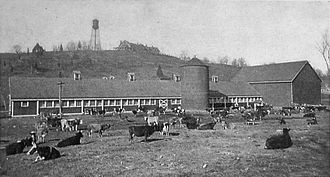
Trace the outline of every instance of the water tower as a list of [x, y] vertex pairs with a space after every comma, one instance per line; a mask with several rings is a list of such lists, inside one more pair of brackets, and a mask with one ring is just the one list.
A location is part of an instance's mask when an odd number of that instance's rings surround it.
[[195, 57], [189, 61], [185, 64], [181, 66], [181, 68], [183, 72], [183, 76], [181, 84], [181, 88], [182, 108], [183, 108], [187, 111], [192, 112], [205, 112], [209, 105], [208, 103], [209, 81], [209, 69], [207, 65], [206, 65], [201, 61]]
[[93, 22], [91, 35], [90, 44], [90, 48], [93, 50], [101, 50], [100, 34], [99, 27], [99, 21], [96, 19], [94, 19]]

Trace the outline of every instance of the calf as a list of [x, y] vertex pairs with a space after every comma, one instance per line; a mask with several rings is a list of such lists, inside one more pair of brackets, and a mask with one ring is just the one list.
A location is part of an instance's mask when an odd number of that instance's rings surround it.
[[149, 117], [145, 117], [145, 119], [147, 122], [149, 126], [155, 125], [159, 125], [158, 124], [159, 117], [157, 116], [147, 116]]
[[102, 137], [103, 132], [111, 127], [111, 125], [109, 124], [90, 124], [87, 126], [88, 134], [89, 132], [89, 136], [90, 138], [93, 132], [95, 133], [99, 133], [99, 137]]
[[84, 135], [80, 132], [76, 133], [76, 135], [72, 137], [70, 137], [59, 142], [56, 146], [57, 147], [64, 147], [72, 145], [78, 145], [80, 144], [80, 140], [83, 136]]
[[170, 123], [166, 122], [164, 122], [161, 127], [161, 129], [160, 134], [163, 135], [169, 136], [169, 129]]
[[145, 137], [145, 141], [147, 141], [147, 137], [151, 136], [157, 129], [157, 127], [155, 126], [141, 125], [143, 126], [131, 126], [129, 127], [130, 141], [133, 141], [133, 137], [135, 136], [139, 137], [143, 137], [143, 136]]
[[6, 155], [12, 155], [14, 154], [23, 153], [24, 148], [27, 146], [32, 146], [33, 139], [31, 138], [33, 137], [27, 137], [27, 138], [20, 140], [22, 141], [18, 141], [14, 143], [12, 143], [10, 144], [5, 147]]
[[41, 143], [39, 142], [43, 143], [45, 142], [45, 138], [48, 133], [49, 130], [47, 124], [37, 124], [35, 128], [36, 128], [35, 137], [36, 135], [36, 143]]
[[265, 149], [282, 149], [286, 148], [291, 147], [293, 143], [292, 144], [291, 138], [289, 134], [290, 129], [288, 128], [283, 128], [283, 133], [279, 135], [273, 135], [269, 138], [266, 140]]
[[61, 121], [61, 130], [64, 131], [69, 128], [71, 127], [69, 125], [67, 119], [61, 119], [60, 123]]

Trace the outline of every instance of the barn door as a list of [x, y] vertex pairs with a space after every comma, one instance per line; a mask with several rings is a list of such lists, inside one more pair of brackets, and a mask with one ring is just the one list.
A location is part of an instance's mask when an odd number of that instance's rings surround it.
[[168, 100], [166, 99], [160, 99], [159, 102], [159, 107], [165, 108], [168, 107]]

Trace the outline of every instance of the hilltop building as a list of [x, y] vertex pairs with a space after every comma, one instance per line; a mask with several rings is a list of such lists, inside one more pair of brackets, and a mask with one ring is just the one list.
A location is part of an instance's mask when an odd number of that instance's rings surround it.
[[[57, 82], [63, 82], [61, 93], [62, 107], [62, 113], [67, 114], [81, 114], [87, 112], [92, 109], [101, 110], [112, 111], [116, 108], [123, 108], [127, 111], [134, 110], [141, 106], [151, 109], [158, 107], [166, 107], [170, 109], [176, 107], [180, 106], [188, 111], [205, 111], [205, 109], [209, 109], [234, 106], [253, 106], [263, 101], [274, 106], [288, 106], [292, 103], [296, 103], [319, 104], [321, 100], [321, 80], [307, 61], [301, 61], [239, 68], [220, 65], [216, 65], [216, 67], [211, 67], [205, 64], [195, 57], [193, 59], [180, 66], [181, 73], [174, 74], [171, 79], [165, 79], [143, 80], [137, 77], [136, 73], [127, 73], [128, 79], [123, 80], [113, 79], [91, 79], [55, 78], [19, 77], [11, 77], [9, 80], [11, 116], [34, 116], [44, 112], [55, 112], [59, 110], [59, 88]], [[156, 72], [161, 79], [163, 73], [159, 68]]]

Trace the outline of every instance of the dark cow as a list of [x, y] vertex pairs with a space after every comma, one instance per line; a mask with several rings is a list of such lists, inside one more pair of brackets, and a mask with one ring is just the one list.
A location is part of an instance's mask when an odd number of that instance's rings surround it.
[[102, 137], [103, 132], [111, 127], [111, 125], [109, 124], [89, 124], [87, 127], [87, 128], [90, 138], [93, 132], [95, 133], [99, 133], [99, 137]]
[[38, 154], [37, 159], [36, 157], [35, 162], [39, 161], [40, 160], [49, 160], [59, 158], [61, 156], [59, 151], [56, 148], [48, 146], [39, 146], [41, 147], [36, 147], [36, 151]]
[[133, 138], [134, 136], [139, 137], [143, 137], [143, 136], [145, 137], [145, 141], [147, 141], [147, 137], [151, 136], [154, 132], [158, 130], [158, 126], [153, 126], [143, 125], [141, 126], [131, 126], [129, 127], [130, 141], [133, 141]]
[[292, 144], [291, 138], [289, 134], [290, 129], [288, 128], [283, 128], [283, 133], [280, 135], [273, 135], [269, 138], [266, 140], [265, 149], [282, 149], [286, 148], [291, 147], [293, 143]]
[[21, 153], [23, 153], [24, 148], [28, 146], [32, 146], [33, 139], [31, 138], [33, 137], [27, 137], [27, 138], [20, 140], [22, 141], [18, 141], [14, 143], [12, 143], [10, 144], [5, 147], [6, 155], [11, 155]]
[[217, 122], [210, 122], [212, 123], [208, 123], [200, 124], [197, 128], [197, 130], [207, 130], [214, 129], [214, 127], [216, 123]]
[[283, 125], [281, 124], [286, 124], [286, 122], [283, 117], [280, 119], [280, 124]]
[[80, 140], [83, 136], [84, 135], [80, 132], [76, 133], [76, 135], [72, 137], [70, 137], [59, 142], [56, 146], [57, 147], [64, 147], [72, 145], [78, 145], [80, 144]]

